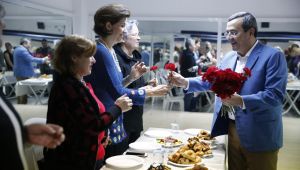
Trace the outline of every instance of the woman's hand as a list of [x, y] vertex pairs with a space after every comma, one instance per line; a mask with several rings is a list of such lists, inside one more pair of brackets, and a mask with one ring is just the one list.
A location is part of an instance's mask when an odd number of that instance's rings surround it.
[[146, 85], [146, 86], [141, 87], [138, 89], [145, 89], [143, 90], [148, 89], [152, 89], [154, 87], [150, 85]]
[[125, 93], [124, 95], [120, 97], [115, 101], [115, 105], [119, 106], [121, 108], [122, 112], [126, 112], [132, 109], [132, 104], [133, 106], [132, 100], [128, 97], [127, 96]]
[[163, 96], [167, 94], [171, 88], [171, 86], [167, 85], [158, 85], [155, 87], [147, 88], [145, 89], [146, 93], [146, 94], [148, 97], [159, 96]]
[[109, 136], [105, 136], [101, 144], [102, 144], [105, 149], [109, 144], [110, 144], [111, 140], [110, 136], [108, 135]]
[[131, 82], [132, 82], [138, 79], [139, 78], [145, 73], [149, 70], [144, 63], [145, 62], [138, 62], [134, 64], [131, 68], [130, 76], [131, 80]]

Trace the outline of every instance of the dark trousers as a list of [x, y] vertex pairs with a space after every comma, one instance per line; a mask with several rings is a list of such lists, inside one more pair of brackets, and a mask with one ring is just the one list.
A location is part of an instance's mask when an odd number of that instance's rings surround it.
[[129, 147], [129, 144], [135, 142], [140, 136], [141, 131], [134, 131], [132, 132], [126, 132], [128, 137], [128, 141], [127, 139], [128, 143], [127, 141]]
[[[27, 95], [21, 95], [23, 96], [18, 96], [17, 99], [17, 104], [27, 104], [27, 97], [28, 99]], [[29, 78], [27, 77], [16, 77], [17, 81], [25, 80]]]
[[104, 160], [96, 160], [94, 170], [100, 170], [100, 168], [102, 168], [104, 164]]
[[195, 94], [191, 93], [187, 93], [189, 94], [185, 94], [184, 99], [184, 111], [191, 111], [195, 108], [192, 108], [192, 101], [194, 97], [192, 96]]
[[236, 130], [235, 123], [231, 122], [229, 123], [228, 136], [228, 162], [229, 170], [276, 170], [277, 168], [278, 152], [280, 150], [261, 152], [250, 152], [241, 146], [239, 137]]
[[128, 137], [126, 137], [123, 141], [117, 144], [112, 144], [108, 145], [105, 149], [105, 159], [109, 158], [110, 157], [118, 155], [122, 155], [128, 148], [128, 144], [127, 146], [128, 141]]
[[48, 64], [41, 64], [39, 65], [40, 71], [40, 73], [43, 74], [52, 74], [52, 70]]

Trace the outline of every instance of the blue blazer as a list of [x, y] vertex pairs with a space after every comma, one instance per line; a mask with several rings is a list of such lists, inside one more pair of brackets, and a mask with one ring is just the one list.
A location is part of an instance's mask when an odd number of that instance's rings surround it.
[[[246, 65], [247, 68], [251, 69], [252, 75], [244, 84], [239, 94], [242, 96], [246, 109], [244, 110], [237, 107], [235, 108], [236, 114], [236, 126], [240, 141], [242, 146], [249, 151], [255, 152], [262, 151], [270, 151], [278, 149], [282, 147], [283, 141], [282, 110], [282, 105], [285, 95], [287, 79], [287, 66], [285, 58], [283, 54], [274, 48], [258, 43], [248, 58]], [[219, 113], [222, 105], [220, 97], [216, 97], [215, 100], [214, 113], [211, 132], [213, 136], [228, 134], [228, 120], [227, 116], [221, 117]], [[220, 69], [230, 68], [234, 70], [237, 59], [237, 52], [231, 52], [226, 55], [218, 66]], [[211, 84], [201, 81], [200, 78], [189, 79], [189, 87], [188, 92], [206, 90], [210, 89]]]
[[44, 59], [33, 57], [27, 49], [21, 45], [15, 49], [13, 56], [14, 60], [14, 68], [13, 66], [14, 75], [17, 77], [32, 77], [35, 75], [34, 70], [32, 63], [33, 62], [40, 64], [44, 63]]

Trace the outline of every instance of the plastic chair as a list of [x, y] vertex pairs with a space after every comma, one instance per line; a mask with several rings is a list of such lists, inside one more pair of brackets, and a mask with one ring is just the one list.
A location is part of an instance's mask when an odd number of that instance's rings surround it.
[[[168, 83], [165, 77], [166, 77], [166, 73], [167, 74], [165, 70], [163, 69], [157, 69], [159, 70], [154, 73], [156, 75], [151, 74], [150, 77], [151, 79], [155, 77], [157, 80], [159, 85], [160, 84], [166, 84]], [[160, 100], [164, 100], [165, 98], [165, 96], [154, 96], [153, 98], [152, 96], [152, 100], [151, 104], [152, 108], [153, 108], [156, 101]]]
[[173, 96], [172, 93], [168, 93], [165, 97], [163, 101], [163, 110], [172, 110], [173, 106], [174, 103], [178, 103], [179, 105], [179, 107], [180, 111], [184, 111], [184, 97], [183, 95], [179, 96]]
[[[25, 153], [28, 164], [30, 170], [39, 170], [37, 163], [37, 161], [42, 160], [44, 158], [43, 151], [43, 147], [41, 146], [33, 145], [25, 149]], [[46, 119], [44, 118], [31, 118], [26, 121], [25, 121], [24, 125], [37, 124], [46, 124]]]
[[3, 74], [2, 78], [0, 82], [0, 87], [4, 87], [6, 88], [8, 87], [12, 89], [10, 90], [9, 94], [4, 94], [8, 97], [14, 97], [12, 96], [15, 91], [15, 87], [14, 86], [17, 82], [17, 81], [14, 75], [13, 76], [13, 72], [9, 71], [5, 71], [7, 72], [3, 72]]

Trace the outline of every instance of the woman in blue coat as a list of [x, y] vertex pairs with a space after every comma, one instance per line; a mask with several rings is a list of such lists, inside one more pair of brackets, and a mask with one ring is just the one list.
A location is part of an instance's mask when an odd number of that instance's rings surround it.
[[[169, 88], [167, 85], [161, 85], [151, 88], [128, 89], [123, 86], [123, 84], [128, 84], [138, 78], [130, 74], [123, 82], [123, 77], [117, 58], [116, 54], [112, 46], [122, 40], [126, 20], [130, 15], [130, 11], [122, 5], [108, 5], [98, 9], [94, 17], [94, 23], [95, 21], [94, 29], [95, 33], [99, 35], [99, 39], [95, 56], [97, 63], [93, 65], [92, 72], [86, 79], [86, 81], [91, 83], [97, 96], [103, 103], [105, 107], [109, 107], [114, 104], [114, 101], [119, 97], [125, 94], [132, 99], [134, 105], [143, 105], [146, 96], [160, 96], [164, 95], [168, 92]], [[123, 114], [111, 126], [109, 131], [111, 140], [111, 144], [106, 149], [106, 157], [122, 154], [127, 149], [125, 140], [126, 136], [126, 133], [123, 126]]]

